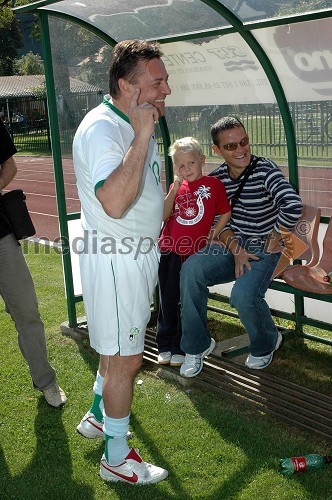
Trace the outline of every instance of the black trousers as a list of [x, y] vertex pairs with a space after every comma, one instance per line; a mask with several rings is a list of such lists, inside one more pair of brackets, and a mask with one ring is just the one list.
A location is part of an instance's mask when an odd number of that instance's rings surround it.
[[156, 338], [159, 353], [169, 351], [173, 354], [184, 354], [180, 347], [181, 336], [182, 334], [181, 328], [180, 307], [180, 275], [181, 267], [186, 257], [173, 253], [162, 253], [161, 256], [158, 275], [159, 295], [160, 300], [157, 326], [157, 334]]

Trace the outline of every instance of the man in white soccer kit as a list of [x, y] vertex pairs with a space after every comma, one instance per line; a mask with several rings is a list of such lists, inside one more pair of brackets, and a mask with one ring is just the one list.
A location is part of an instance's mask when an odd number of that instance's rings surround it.
[[100, 362], [94, 385], [94, 399], [90, 409], [77, 427], [79, 433], [90, 438], [105, 437], [105, 451], [100, 463], [100, 474], [103, 479], [138, 484], [156, 483], [168, 476], [166, 470], [143, 461], [137, 451], [128, 447], [127, 439], [134, 380], [143, 360], [145, 328], [150, 317], [150, 302], [157, 280], [158, 254], [155, 244], [161, 228], [163, 208], [163, 194], [160, 182], [161, 162], [153, 135], [156, 122], [164, 114], [165, 98], [171, 92], [168, 83], [168, 75], [161, 59], [160, 44], [135, 40], [127, 40], [117, 44], [113, 50], [110, 71], [110, 96], [105, 96], [103, 103], [86, 115], [74, 136], [73, 155], [79, 195], [82, 207], [82, 225], [85, 233], [80, 250], [80, 261], [83, 295], [91, 344], [100, 355]]
[[[161, 161], [156, 142], [151, 137], [145, 164], [139, 197], [121, 219], [110, 219], [94, 194], [121, 162], [134, 138], [134, 132], [127, 117], [110, 103], [108, 94], [100, 105], [89, 113], [80, 126], [75, 136], [74, 149], [75, 170], [79, 196], [82, 206], [81, 220], [85, 235], [79, 250], [84, 302], [89, 328], [90, 345], [100, 354], [111, 355], [118, 353], [125, 356], [140, 353], [144, 350], [144, 336], [146, 325], [149, 320], [151, 299], [155, 288], [158, 269], [158, 254], [155, 242], [160, 232], [162, 218], [164, 197], [160, 179]], [[89, 153], [89, 162], [87, 162], [85, 150], [92, 138], [94, 147]], [[109, 332], [118, 332], [117, 337]]]

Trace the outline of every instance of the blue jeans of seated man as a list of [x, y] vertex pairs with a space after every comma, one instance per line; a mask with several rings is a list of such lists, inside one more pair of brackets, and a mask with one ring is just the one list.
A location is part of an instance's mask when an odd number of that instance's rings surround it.
[[240, 319], [247, 331], [250, 341], [250, 351], [253, 356], [261, 356], [271, 352], [275, 347], [278, 335], [277, 329], [274, 323], [268, 306], [265, 300], [265, 294], [271, 281], [272, 275], [280, 257], [280, 253], [272, 254], [264, 252], [261, 244], [255, 248], [251, 245], [249, 251], [258, 256], [259, 260], [251, 260], [251, 271], [246, 269], [242, 276], [235, 280], [235, 263], [233, 255], [226, 249], [218, 245], [207, 246], [196, 254], [188, 258], [182, 267], [180, 280], [181, 300], [181, 314], [182, 332], [181, 347], [184, 352], [190, 354], [198, 354], [205, 351], [209, 347], [211, 339], [207, 324], [207, 316], [208, 286], [227, 283], [235, 281], [230, 298], [230, 303], [232, 307], [236, 308]]

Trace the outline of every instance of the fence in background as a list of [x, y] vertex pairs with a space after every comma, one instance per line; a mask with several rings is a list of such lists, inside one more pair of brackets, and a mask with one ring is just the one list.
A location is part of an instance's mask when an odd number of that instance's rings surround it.
[[[51, 155], [51, 150], [50, 132], [49, 125], [47, 103], [46, 97], [43, 96], [39, 97], [20, 97], [0, 98], [0, 115], [4, 122], [20, 154], [39, 154]], [[91, 93], [70, 93], [64, 100], [63, 96], [59, 96], [58, 103], [58, 114], [63, 154], [67, 155], [71, 154], [72, 141], [76, 128], [88, 111], [98, 105], [101, 101], [101, 97], [97, 92]]]
[[[171, 140], [181, 137], [190, 135], [194, 136], [202, 143], [205, 153], [208, 157], [212, 156], [210, 133], [210, 126], [222, 116], [231, 115], [238, 116], [244, 124], [248, 131], [254, 151], [258, 154], [277, 159], [287, 159], [287, 147], [285, 133], [278, 106], [274, 104], [262, 105], [237, 105], [197, 107], [170, 107], [166, 109], [166, 118], [169, 128]], [[51, 150], [49, 128], [47, 116], [47, 103], [45, 98], [25, 98], [0, 99], [0, 112], [13, 139], [19, 152], [30, 154], [50, 154]], [[332, 149], [332, 101], [319, 101], [321, 102], [290, 103], [290, 108], [296, 132], [298, 153], [299, 160], [309, 161], [314, 160], [331, 167]], [[62, 151], [63, 155], [70, 155], [74, 133], [80, 122], [87, 112], [101, 102], [101, 96], [97, 94], [78, 94], [70, 94], [66, 100], [67, 110], [58, 110], [60, 116], [63, 111], [65, 119], [59, 120]], [[160, 133], [157, 128], [156, 134], [160, 147], [160, 153], [164, 152]]]
[[[170, 125], [171, 141], [181, 136], [194, 135], [202, 143], [206, 156], [212, 156], [210, 126], [223, 116], [231, 115], [236, 116], [243, 122], [249, 134], [253, 148], [260, 155], [278, 159], [287, 157], [287, 148], [285, 132], [277, 104], [269, 105], [244, 105], [172, 108], [167, 108], [166, 115], [167, 121]], [[323, 102], [289, 103], [296, 134], [299, 159], [309, 159], [313, 158], [331, 161], [332, 145], [332, 101], [324, 101]]]

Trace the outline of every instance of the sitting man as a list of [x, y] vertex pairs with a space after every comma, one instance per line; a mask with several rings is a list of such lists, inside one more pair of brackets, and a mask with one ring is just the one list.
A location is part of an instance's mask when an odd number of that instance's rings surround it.
[[[181, 269], [181, 313], [182, 333], [181, 348], [186, 354], [180, 373], [185, 377], [194, 377], [202, 371], [204, 357], [210, 354], [215, 346], [215, 341], [211, 338], [207, 324], [208, 286], [235, 281], [230, 298], [230, 304], [237, 309], [241, 321], [247, 330], [250, 341], [250, 352], [245, 363], [250, 369], [263, 369], [271, 363], [274, 353], [280, 346], [282, 338], [273, 321], [270, 310], [265, 300], [265, 296], [283, 249], [282, 230], [292, 231], [301, 215], [302, 209], [301, 199], [284, 177], [281, 171], [271, 160], [251, 155], [248, 135], [242, 123], [236, 117], [224, 117], [212, 126], [211, 131], [214, 152], [224, 158], [224, 163], [210, 174], [220, 179], [223, 183], [232, 206], [232, 216], [229, 223], [219, 237], [219, 241], [209, 246], [187, 259]], [[244, 176], [244, 171], [254, 162], [253, 169], [243, 187], [241, 193], [235, 203], [235, 194]]]

